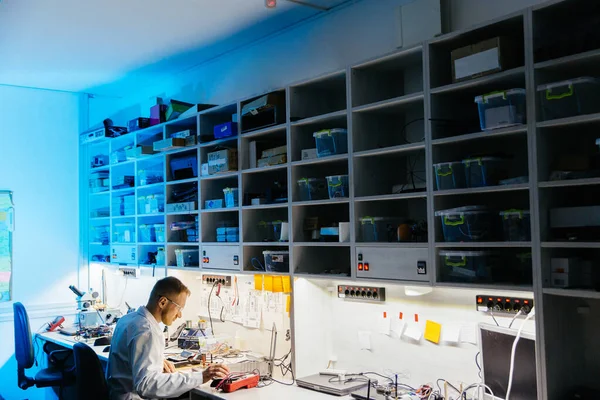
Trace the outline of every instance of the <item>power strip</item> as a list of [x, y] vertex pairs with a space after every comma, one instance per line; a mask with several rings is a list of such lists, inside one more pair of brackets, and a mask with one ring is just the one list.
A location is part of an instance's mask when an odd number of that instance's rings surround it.
[[511, 297], [486, 295], [476, 295], [476, 306], [478, 311], [485, 312], [492, 312], [498, 314], [509, 314], [513, 315], [519, 312], [524, 315], [528, 314], [534, 306], [534, 301], [530, 298]]
[[224, 287], [231, 287], [232, 283], [231, 280], [231, 276], [223, 275], [208, 275], [204, 274], [206, 275], [202, 275], [202, 283], [205, 284], [212, 285], [215, 283], [219, 283]]
[[141, 275], [141, 269], [138, 267], [119, 267], [119, 271], [121, 271], [125, 277], [139, 278]]

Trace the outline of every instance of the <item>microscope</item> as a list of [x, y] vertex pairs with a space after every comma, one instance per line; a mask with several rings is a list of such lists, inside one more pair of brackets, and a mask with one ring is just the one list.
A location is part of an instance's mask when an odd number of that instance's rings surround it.
[[103, 325], [108, 325], [112, 323], [122, 315], [119, 309], [109, 309], [98, 299], [100, 294], [91, 290], [87, 293], [83, 292], [73, 285], [69, 285], [69, 289], [78, 297], [76, 298], [78, 314], [77, 312], [75, 323], [81, 328], [88, 328], [97, 327]]

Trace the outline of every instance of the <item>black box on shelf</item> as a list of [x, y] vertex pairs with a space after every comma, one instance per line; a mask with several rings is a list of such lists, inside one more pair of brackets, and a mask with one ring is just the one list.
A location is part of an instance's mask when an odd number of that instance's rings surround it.
[[241, 114], [242, 132], [245, 132], [283, 123], [285, 122], [285, 92], [275, 92], [267, 94], [247, 103], [242, 106]]
[[150, 125], [150, 118], [138, 117], [128, 122], [128, 126], [129, 132], [131, 132], [149, 127]]
[[185, 155], [187, 156], [175, 157], [170, 160], [170, 164], [172, 177], [175, 180], [189, 179], [190, 178], [198, 177], [198, 163], [196, 155]]

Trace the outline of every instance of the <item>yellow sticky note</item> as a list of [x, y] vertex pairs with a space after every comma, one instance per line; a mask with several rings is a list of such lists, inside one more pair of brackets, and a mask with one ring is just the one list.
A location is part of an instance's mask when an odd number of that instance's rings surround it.
[[440, 340], [441, 332], [441, 328], [442, 328], [441, 324], [428, 320], [426, 322], [425, 333], [424, 335], [425, 339], [431, 342], [438, 344]]
[[291, 296], [288, 295], [286, 299], [286, 312], [288, 313], [290, 312], [291, 300]]
[[263, 289], [263, 275], [254, 275], [254, 289], [257, 290], [262, 291]]
[[2, 222], [6, 221], [7, 217], [6, 219], [6, 212], [0, 212], [0, 222]]
[[283, 290], [284, 293], [291, 293], [292, 291], [291, 285], [291, 281], [289, 276], [282, 276], [282, 280]]
[[266, 274], [263, 278], [264, 284], [264, 290], [272, 292], [273, 290], [273, 276], [267, 275]]
[[282, 277], [280, 276], [274, 276], [273, 279], [273, 292], [277, 293], [282, 292], [283, 292], [283, 286]]

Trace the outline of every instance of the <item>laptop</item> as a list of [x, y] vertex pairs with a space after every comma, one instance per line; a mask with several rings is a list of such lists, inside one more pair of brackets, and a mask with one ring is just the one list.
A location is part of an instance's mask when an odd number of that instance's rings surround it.
[[296, 383], [300, 387], [338, 396], [344, 396], [366, 387], [368, 385], [368, 381], [363, 378], [359, 379], [347, 379], [341, 382], [337, 381], [337, 376], [315, 374], [304, 378], [296, 379]]
[[270, 342], [270, 351], [268, 357], [262, 357], [262, 359], [246, 360], [228, 365], [230, 372], [243, 373], [250, 373], [258, 371], [261, 379], [270, 379], [273, 374], [275, 356], [276, 356], [277, 331], [275, 323], [273, 323]]

